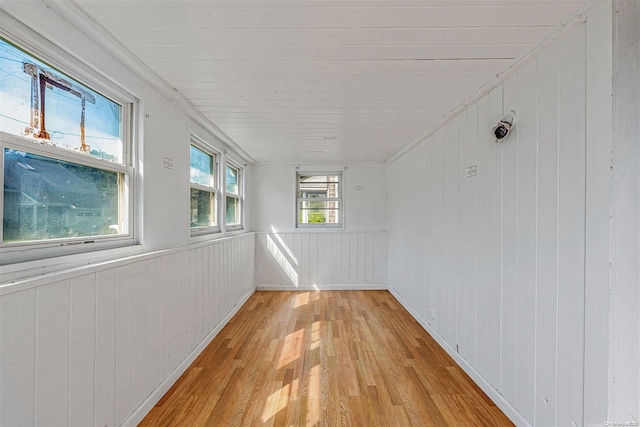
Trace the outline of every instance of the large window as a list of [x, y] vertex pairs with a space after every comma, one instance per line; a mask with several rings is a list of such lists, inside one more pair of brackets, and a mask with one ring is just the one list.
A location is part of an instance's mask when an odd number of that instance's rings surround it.
[[226, 213], [226, 230], [242, 229], [242, 196], [243, 192], [242, 179], [242, 169], [234, 164], [227, 163], [226, 168], [225, 181]]
[[298, 227], [341, 227], [342, 223], [342, 202], [341, 187], [342, 175], [340, 172], [322, 173], [313, 173], [297, 172], [297, 223]]
[[[118, 101], [115, 96], [106, 96], [33, 56], [0, 37], [0, 143], [2, 194], [0, 198], [2, 221], [0, 247], [4, 250], [26, 245], [44, 246], [99, 242], [131, 237], [131, 184], [133, 180], [129, 125], [131, 102]], [[111, 87], [103, 81], [101, 87]]]
[[217, 180], [217, 154], [209, 150], [207, 150], [202, 146], [196, 145], [192, 142], [190, 149], [190, 224], [192, 233], [199, 233], [214, 232], [219, 230], [217, 222], [217, 195], [218, 191]]

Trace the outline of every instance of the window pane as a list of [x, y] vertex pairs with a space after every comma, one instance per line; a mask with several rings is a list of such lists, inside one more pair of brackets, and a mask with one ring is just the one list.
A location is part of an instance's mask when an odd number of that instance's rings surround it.
[[127, 232], [119, 229], [119, 193], [120, 183], [124, 178], [122, 174], [9, 149], [4, 149], [4, 182], [3, 243], [11, 242], [115, 234]]
[[0, 40], [0, 130], [19, 136], [35, 136], [47, 140], [61, 148], [84, 151], [95, 157], [111, 161], [123, 163], [122, 130], [122, 106], [112, 101], [1, 39]]
[[191, 182], [210, 187], [214, 187], [214, 160], [213, 156], [203, 151], [192, 145], [190, 146], [190, 178]]
[[298, 221], [302, 224], [337, 224], [340, 222], [339, 209], [339, 201], [311, 201], [301, 200], [299, 203], [299, 216]]
[[226, 197], [226, 225], [237, 225], [241, 223], [240, 214], [241, 213], [239, 200], [233, 197]]
[[191, 227], [203, 227], [214, 226], [216, 222], [215, 219], [215, 193], [192, 188], [191, 191], [191, 217], [190, 221]]
[[238, 170], [227, 165], [226, 168], [226, 192], [229, 193], [239, 195], [238, 178]]
[[298, 197], [303, 198], [315, 198], [319, 197], [324, 198], [336, 198], [340, 197], [339, 179], [339, 175], [327, 175], [305, 176], [300, 175], [299, 178], [299, 193]]

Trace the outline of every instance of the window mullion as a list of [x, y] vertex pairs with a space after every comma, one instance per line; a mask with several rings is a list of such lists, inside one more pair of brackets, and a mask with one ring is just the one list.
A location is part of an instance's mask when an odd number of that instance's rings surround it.
[[216, 193], [216, 189], [213, 187], [203, 186], [203, 185], [192, 182], [190, 183], [190, 187], [199, 190], [213, 193], [215, 194]]
[[5, 142], [2, 147], [18, 151], [28, 152], [29, 153], [74, 163], [99, 169], [129, 174], [133, 173], [133, 167], [113, 162], [93, 158], [88, 155], [62, 149], [46, 144], [38, 144], [30, 140], [26, 140], [7, 134], [0, 135]]
[[312, 201], [339, 201], [342, 199], [340, 198], [330, 198], [310, 197], [298, 197], [297, 200]]

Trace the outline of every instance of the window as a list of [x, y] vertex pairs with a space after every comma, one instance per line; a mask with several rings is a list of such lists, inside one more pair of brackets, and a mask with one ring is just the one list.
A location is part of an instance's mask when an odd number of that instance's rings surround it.
[[192, 142], [190, 149], [190, 223], [192, 234], [198, 234], [204, 232], [213, 232], [218, 231], [216, 202], [217, 200], [217, 155], [203, 148], [202, 146], [196, 145]]
[[242, 169], [239, 167], [232, 164], [227, 164], [226, 167], [225, 181], [226, 199], [226, 230], [242, 229]]
[[342, 202], [341, 189], [342, 173], [338, 172], [312, 174], [300, 171], [297, 175], [297, 223], [298, 227], [342, 227]]
[[133, 171], [127, 117], [131, 116], [132, 104], [101, 94], [19, 48], [0, 37], [0, 152], [2, 168], [2, 196], [0, 200], [2, 220], [0, 247], [4, 250], [26, 245], [43, 246], [89, 243], [127, 238], [131, 239], [132, 191]]

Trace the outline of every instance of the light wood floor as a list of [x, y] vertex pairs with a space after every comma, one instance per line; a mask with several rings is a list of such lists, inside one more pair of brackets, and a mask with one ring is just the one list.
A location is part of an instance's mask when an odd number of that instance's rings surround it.
[[387, 291], [323, 291], [319, 292], [256, 292], [142, 422], [141, 426], [358, 426], [499, 426], [512, 424], [503, 414]]

